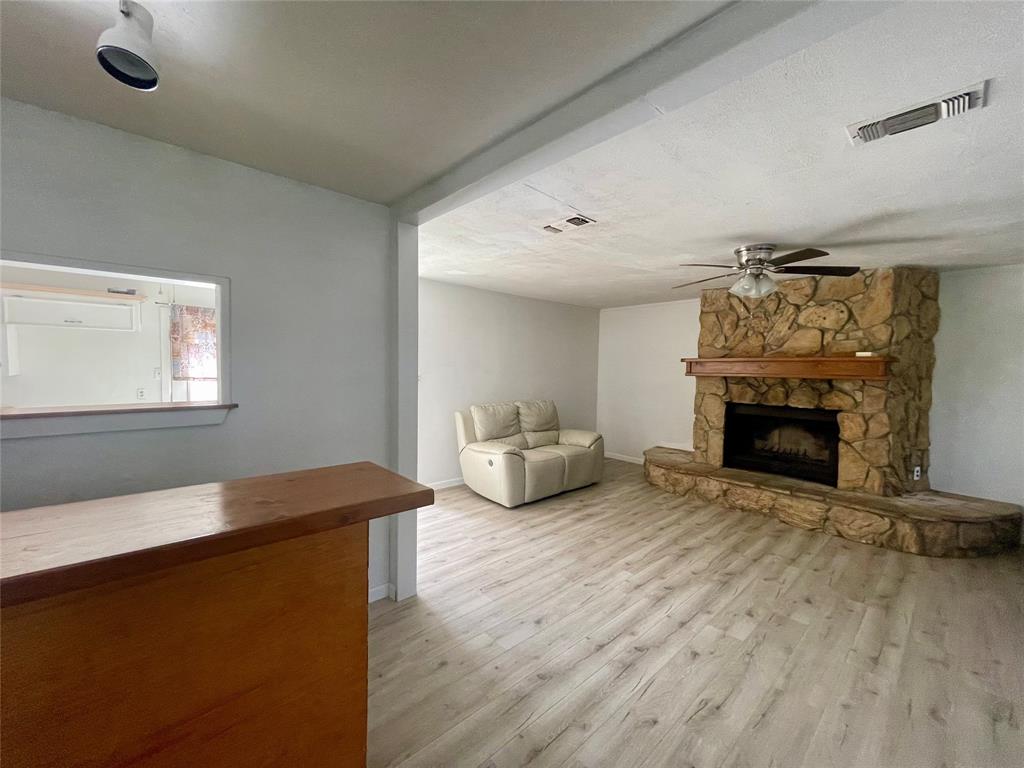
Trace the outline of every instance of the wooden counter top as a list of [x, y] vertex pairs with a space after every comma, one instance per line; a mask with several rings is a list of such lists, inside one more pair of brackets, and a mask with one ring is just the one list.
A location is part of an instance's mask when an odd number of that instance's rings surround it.
[[433, 490], [367, 461], [351, 464], [7, 512], [0, 514], [0, 604], [7, 606], [101, 584], [105, 582], [377, 518], [433, 503]]

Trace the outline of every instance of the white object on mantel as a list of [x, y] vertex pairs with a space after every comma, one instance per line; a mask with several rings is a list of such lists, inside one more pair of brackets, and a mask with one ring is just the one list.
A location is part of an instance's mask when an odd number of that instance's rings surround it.
[[874, 357], [878, 355], [874, 352], [866, 351], [859, 351], [855, 352], [855, 357]]

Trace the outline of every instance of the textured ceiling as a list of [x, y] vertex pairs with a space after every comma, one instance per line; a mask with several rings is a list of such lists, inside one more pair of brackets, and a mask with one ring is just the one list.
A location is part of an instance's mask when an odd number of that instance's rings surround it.
[[146, 2], [155, 19], [154, 41], [162, 57], [161, 86], [152, 95], [134, 92], [104, 74], [94, 59], [98, 34], [114, 22], [118, 1], [14, 2], [0, 2], [2, 95], [373, 201], [392, 203], [464, 159], [724, 6], [724, 2], [184, 2]]
[[[877, 266], [912, 264], [951, 268], [1024, 261], [1024, 3], [907, 3], [792, 55], [689, 105], [420, 226], [421, 275], [433, 279], [580, 305], [606, 307], [695, 297], [703, 286], [673, 291], [671, 285], [713, 275], [714, 270], [676, 266], [681, 262], [733, 263], [733, 247], [766, 240], [787, 247], [820, 246], [834, 254], [814, 263]], [[986, 108], [867, 145], [851, 146], [844, 126], [905, 108], [991, 77]], [[596, 223], [550, 235], [541, 228], [580, 211]]]

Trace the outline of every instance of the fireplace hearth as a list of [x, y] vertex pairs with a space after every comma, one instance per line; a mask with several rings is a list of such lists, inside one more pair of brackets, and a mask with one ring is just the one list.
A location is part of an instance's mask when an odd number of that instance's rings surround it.
[[839, 454], [839, 426], [835, 411], [735, 403], [729, 402], [726, 408], [723, 453], [723, 464], [727, 467], [772, 473], [820, 483], [836, 487], [838, 478]]

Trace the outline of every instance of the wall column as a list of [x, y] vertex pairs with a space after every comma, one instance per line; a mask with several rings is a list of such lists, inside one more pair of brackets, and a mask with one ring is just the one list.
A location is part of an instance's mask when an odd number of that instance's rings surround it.
[[[415, 479], [417, 475], [417, 400], [418, 378], [418, 227], [401, 222], [393, 215], [392, 251], [395, 289], [394, 352], [392, 386], [392, 467], [402, 475]], [[389, 597], [394, 600], [402, 600], [416, 594], [417, 568], [417, 510], [411, 510], [389, 517]]]

